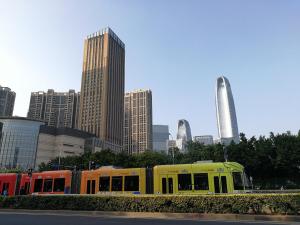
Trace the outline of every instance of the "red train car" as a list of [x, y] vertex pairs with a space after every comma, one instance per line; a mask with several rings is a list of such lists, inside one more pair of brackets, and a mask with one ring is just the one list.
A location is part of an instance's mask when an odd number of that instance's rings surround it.
[[0, 194], [3, 195], [6, 189], [7, 195], [11, 196], [15, 194], [17, 186], [17, 181], [18, 175], [15, 173], [0, 173]]
[[68, 170], [61, 170], [59, 171], [46, 171], [38, 173], [32, 173], [32, 177], [31, 178], [26, 174], [22, 174], [21, 180], [20, 183], [20, 194], [29, 194], [33, 193], [42, 194], [59, 194], [70, 193], [71, 190], [72, 172]]

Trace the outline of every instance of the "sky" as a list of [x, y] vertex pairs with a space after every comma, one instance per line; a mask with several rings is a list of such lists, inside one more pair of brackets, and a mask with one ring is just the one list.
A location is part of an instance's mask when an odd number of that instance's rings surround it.
[[215, 87], [217, 77], [224, 75], [230, 80], [236, 109], [239, 131], [245, 133], [247, 137], [263, 135], [269, 136], [269, 132], [280, 133], [288, 131], [295, 133], [300, 129], [300, 17], [300, 0], [253, 0], [249, 1], [237, 0], [184, 0], [180, 1], [172, 0], [109, 0], [105, 1], [33, 0], [0, 0], [0, 85], [9, 87], [16, 92], [14, 115], [26, 116], [29, 107], [30, 93], [34, 91], [46, 91], [50, 89], [61, 92], [71, 89], [80, 90], [83, 55], [83, 43], [86, 36], [108, 26], [113, 30], [126, 45], [125, 64], [125, 91], [131, 91], [137, 89], [151, 89], [153, 97], [153, 124], [163, 124], [168, 125], [173, 136], [176, 136], [178, 119], [185, 119], [189, 121], [193, 136], [210, 134], [217, 138], [217, 127], [215, 107]]

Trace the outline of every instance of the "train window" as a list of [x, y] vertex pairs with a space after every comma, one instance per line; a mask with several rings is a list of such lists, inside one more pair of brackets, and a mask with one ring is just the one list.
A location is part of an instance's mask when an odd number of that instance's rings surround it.
[[191, 174], [178, 174], [178, 190], [192, 190]]
[[214, 183], [215, 193], [220, 193], [220, 188], [219, 177], [218, 176], [214, 176]]
[[242, 180], [242, 173], [238, 172], [233, 172], [232, 174], [233, 176], [234, 190], [244, 190], [244, 188]]
[[194, 174], [194, 190], [209, 190], [208, 175], [207, 173], [196, 173], [198, 174]]
[[34, 183], [34, 192], [42, 192], [43, 180], [44, 179], [36, 179]]
[[113, 176], [112, 179], [112, 191], [122, 191], [122, 176]]
[[65, 178], [58, 178], [54, 179], [54, 186], [53, 191], [56, 192], [63, 192], [65, 187]]
[[167, 189], [166, 178], [162, 178], [162, 193], [165, 194], [167, 193]]
[[52, 192], [52, 187], [53, 179], [45, 179], [44, 182], [43, 192]]
[[226, 176], [221, 176], [222, 191], [222, 193], [227, 193], [228, 192], [227, 189], [227, 183]]
[[108, 176], [106, 177], [100, 177], [99, 180], [99, 190], [102, 191], [109, 191], [110, 189], [110, 177]]
[[139, 176], [125, 176], [125, 188], [124, 186], [125, 191], [139, 191]]

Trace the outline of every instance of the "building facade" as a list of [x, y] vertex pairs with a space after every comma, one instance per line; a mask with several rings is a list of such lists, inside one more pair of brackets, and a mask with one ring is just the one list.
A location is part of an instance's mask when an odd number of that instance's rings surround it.
[[153, 150], [156, 151], [163, 151], [167, 152], [167, 142], [169, 139], [169, 129], [168, 125], [153, 125]]
[[215, 98], [216, 106], [216, 110], [217, 122], [219, 138], [220, 140], [225, 139], [223, 140], [231, 139], [236, 143], [240, 142], [239, 141], [239, 136], [238, 127], [235, 108], [233, 97], [230, 84], [227, 78], [223, 76], [217, 79], [216, 88], [216, 100]]
[[1, 128], [0, 153], [0, 168], [20, 168], [25, 170], [29, 168], [34, 168], [35, 164], [36, 155], [39, 132], [40, 126], [44, 124], [43, 122], [32, 120], [26, 118], [18, 117], [0, 117]]
[[137, 90], [125, 94], [124, 103], [125, 101], [124, 108], [124, 151], [128, 152], [128, 154], [136, 154], [144, 152], [146, 150], [152, 150], [152, 94], [151, 90]]
[[204, 135], [200, 136], [195, 136], [194, 138], [194, 142], [197, 142], [204, 145], [210, 145], [214, 144], [213, 137], [212, 135]]
[[15, 100], [16, 95], [15, 92], [11, 91], [11, 89], [7, 87], [4, 87], [0, 86], [0, 116], [5, 116], [9, 117], [13, 115], [14, 106]]
[[46, 126], [41, 126], [40, 128], [38, 140], [36, 159], [35, 168], [37, 169], [42, 162], [47, 163], [51, 160], [57, 157], [78, 156], [84, 153], [85, 149], [85, 143], [87, 139], [94, 137], [94, 135], [79, 130], [68, 128], [58, 128]]
[[50, 89], [46, 92], [32, 92], [31, 95], [29, 108], [27, 117], [30, 119], [40, 120], [45, 121], [48, 126], [59, 128], [65, 127], [70, 128], [76, 128], [78, 116], [77, 112], [78, 110], [79, 95], [73, 90], [69, 90], [68, 92], [56, 92], [52, 89]]
[[90, 35], [85, 39], [84, 44], [83, 66], [80, 99], [80, 108], [78, 128], [81, 130], [94, 134], [103, 141], [110, 143], [115, 146], [123, 147], [123, 141], [124, 100], [125, 72], [125, 45], [109, 27], [102, 30], [91, 35]]

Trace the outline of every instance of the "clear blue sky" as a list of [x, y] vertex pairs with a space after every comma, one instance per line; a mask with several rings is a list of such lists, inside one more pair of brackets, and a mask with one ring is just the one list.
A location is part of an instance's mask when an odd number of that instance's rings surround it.
[[193, 136], [207, 134], [217, 135], [214, 99], [215, 83], [217, 76], [224, 75], [230, 80], [235, 101], [239, 130], [248, 136], [289, 131], [297, 132], [300, 128], [300, 0], [271, 0], [231, 1], [209, 0], [205, 1], [145, 0], [128, 1], [124, 0], [90, 1], [70, 1], [56, 0], [46, 1], [0, 0], [0, 85], [12, 88], [17, 94], [14, 115], [26, 116], [31, 92], [52, 88], [58, 91], [66, 91], [70, 89], [80, 90], [82, 64], [83, 42], [86, 36], [109, 25], [126, 45], [126, 91], [142, 88], [151, 88], [153, 95], [153, 124], [167, 124], [175, 137], [177, 120], [183, 118], [190, 122]]

